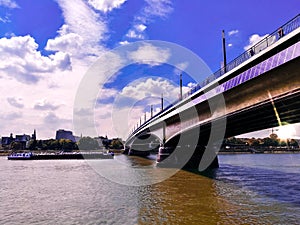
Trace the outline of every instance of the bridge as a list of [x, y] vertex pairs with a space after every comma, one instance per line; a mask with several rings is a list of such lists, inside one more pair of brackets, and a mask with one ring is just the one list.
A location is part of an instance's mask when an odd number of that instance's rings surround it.
[[146, 155], [152, 150], [159, 150], [157, 159], [158, 165], [167, 166], [189, 167], [201, 170], [218, 167], [218, 161], [217, 154], [224, 138], [278, 126], [300, 122], [300, 43], [300, 14], [294, 18], [256, 44], [218, 71], [213, 74], [183, 97], [160, 112], [135, 129], [128, 137], [125, 144], [129, 154]]

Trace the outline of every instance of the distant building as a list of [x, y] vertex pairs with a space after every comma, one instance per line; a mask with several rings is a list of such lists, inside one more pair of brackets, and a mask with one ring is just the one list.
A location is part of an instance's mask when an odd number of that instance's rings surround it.
[[62, 130], [64, 129], [60, 129], [56, 131], [56, 138], [55, 138], [56, 140], [65, 139], [71, 140], [71, 141], [75, 142], [75, 138], [72, 132], [73, 131]]
[[105, 140], [107, 140], [107, 136], [106, 138], [101, 136], [93, 138], [98, 142], [99, 147], [102, 148], [106, 146], [103, 144], [104, 139]]
[[13, 142], [21, 144], [20, 145], [20, 149], [26, 149], [27, 145], [30, 140], [36, 140], [36, 130], [34, 130], [34, 132], [31, 136], [26, 134], [18, 135], [14, 136], [16, 137], [14, 139], [12, 132], [9, 137], [2, 137], [1, 139], [1, 143], [2, 147], [10, 149], [12, 147], [11, 145]]
[[36, 130], [34, 128], [34, 133], [32, 134], [32, 138], [30, 139], [35, 140], [36, 140]]
[[21, 149], [25, 149], [27, 145], [27, 141], [28, 143], [31, 139], [31, 136], [29, 135], [24, 134], [22, 135], [16, 135], [16, 137], [14, 141], [15, 142], [17, 142], [21, 144]]
[[10, 145], [14, 140], [12, 132], [9, 137], [2, 137], [1, 142], [2, 147], [6, 147], [10, 146]]

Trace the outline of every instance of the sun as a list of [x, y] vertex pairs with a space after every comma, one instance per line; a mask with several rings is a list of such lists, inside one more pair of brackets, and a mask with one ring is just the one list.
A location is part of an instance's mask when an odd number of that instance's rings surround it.
[[276, 132], [278, 136], [278, 138], [283, 139], [290, 139], [295, 137], [296, 135], [296, 130], [294, 126], [292, 125], [287, 125], [283, 126], [277, 127], [277, 132]]

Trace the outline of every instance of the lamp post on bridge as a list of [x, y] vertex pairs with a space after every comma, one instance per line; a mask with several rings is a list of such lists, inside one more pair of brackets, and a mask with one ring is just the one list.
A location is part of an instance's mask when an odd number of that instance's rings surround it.
[[150, 109], [151, 119], [153, 116], [153, 104], [152, 106], [151, 104]]
[[163, 111], [163, 92], [161, 95], [161, 111]]
[[223, 52], [223, 59], [224, 67], [223, 65], [224, 71], [225, 74], [227, 71], [226, 67], [227, 63], [226, 54], [226, 47], [225, 36], [225, 32], [226, 31], [222, 30], [222, 38]]
[[180, 74], [180, 99], [181, 101], [183, 96], [182, 93], [182, 74]]

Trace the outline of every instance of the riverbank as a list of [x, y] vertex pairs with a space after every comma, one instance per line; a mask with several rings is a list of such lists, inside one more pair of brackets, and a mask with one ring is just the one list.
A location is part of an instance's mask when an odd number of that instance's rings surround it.
[[236, 148], [234, 149], [222, 149], [217, 153], [220, 154], [291, 154], [300, 153], [300, 148], [261, 148], [246, 148], [248, 149], [243, 148], [243, 149]]
[[[13, 150], [0, 150], [0, 156], [8, 156], [14, 152], [31, 152], [36, 155], [40, 155], [51, 154], [51, 155], [60, 153], [63, 151], [59, 150], [24, 150], [17, 150], [19, 151]], [[108, 152], [116, 154], [122, 154], [123, 150], [117, 149], [111, 149], [107, 150], [101, 150], [83, 151], [76, 150], [66, 153], [87, 153], [91, 152], [100, 153], [108, 153]]]

